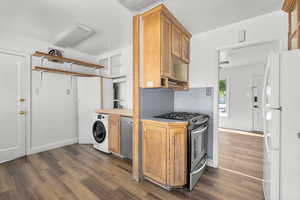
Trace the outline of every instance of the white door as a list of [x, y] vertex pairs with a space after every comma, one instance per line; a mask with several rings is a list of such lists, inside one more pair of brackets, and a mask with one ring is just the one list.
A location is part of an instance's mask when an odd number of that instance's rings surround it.
[[253, 78], [252, 97], [252, 103], [253, 109], [252, 107], [253, 113], [253, 130], [256, 131], [263, 131], [263, 122], [262, 103], [262, 99], [263, 87], [263, 83], [264, 79], [263, 76], [256, 76], [254, 77]]
[[26, 110], [26, 82], [26, 72], [27, 74], [26, 65], [27, 57], [19, 56], [3, 52], [0, 52], [0, 92], [1, 96], [0, 113], [0, 163], [20, 157], [25, 155], [25, 136], [26, 130], [25, 121], [26, 113], [24, 113]]
[[94, 121], [95, 111], [101, 108], [101, 81], [100, 83], [101, 78], [96, 77], [90, 78], [92, 77], [79, 77], [77, 78], [78, 98], [78, 116], [79, 124], [78, 122], [79, 128], [78, 126], [79, 134], [79, 143], [82, 144], [92, 144], [93, 140], [92, 129]]

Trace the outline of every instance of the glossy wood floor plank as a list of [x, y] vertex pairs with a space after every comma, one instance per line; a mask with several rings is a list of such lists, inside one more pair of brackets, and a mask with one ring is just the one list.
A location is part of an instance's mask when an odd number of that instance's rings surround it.
[[263, 178], [263, 150], [264, 138], [260, 136], [250, 135], [241, 134], [228, 131], [219, 131], [219, 139], [220, 143], [219, 150], [219, 156], [220, 160], [219, 161], [220, 167], [238, 172], [261, 179]]
[[130, 162], [111, 155], [104, 154], [94, 149], [89, 145], [73, 145], [60, 148], [8, 162], [0, 165], [0, 200], [66, 200], [91, 200], [95, 199], [106, 200], [263, 200], [261, 186], [258, 181], [222, 170], [208, 168], [202, 177], [195, 189], [191, 192], [180, 190], [169, 192], [147, 181], [137, 182], [132, 179], [131, 168]]

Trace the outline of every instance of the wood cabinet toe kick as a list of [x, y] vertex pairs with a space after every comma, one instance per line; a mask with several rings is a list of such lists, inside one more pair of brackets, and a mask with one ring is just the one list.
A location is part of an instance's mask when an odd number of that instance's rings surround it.
[[154, 182], [166, 189], [178, 188], [182, 187], [187, 184], [187, 122], [158, 121], [152, 120], [141, 120], [142, 122], [143, 136], [142, 140], [143, 140], [142, 146], [143, 152], [143, 166], [144, 176]]

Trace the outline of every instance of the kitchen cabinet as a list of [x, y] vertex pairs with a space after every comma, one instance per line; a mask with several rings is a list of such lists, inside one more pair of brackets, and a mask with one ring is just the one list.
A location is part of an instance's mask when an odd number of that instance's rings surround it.
[[190, 41], [188, 37], [186, 35], [182, 34], [181, 41], [181, 55], [182, 59], [185, 63], [189, 63], [190, 59]]
[[141, 15], [142, 19], [142, 75], [143, 79], [142, 86], [144, 88], [166, 88], [178, 90], [188, 89], [188, 84], [189, 42], [191, 35], [168, 10], [165, 6], [160, 5]]
[[172, 34], [171, 29], [172, 25], [170, 21], [167, 17], [163, 16], [161, 16], [162, 28], [162, 43], [163, 41], [162, 48], [162, 54], [161, 58], [162, 62], [161, 69], [161, 74], [168, 77], [172, 77], [173, 75], [173, 71], [171, 66], [172, 62], [171, 57], [171, 40]]
[[172, 25], [172, 54], [178, 57], [179, 58], [181, 58], [181, 33], [179, 29], [174, 25]]
[[288, 46], [289, 50], [296, 49], [300, 49], [300, 0], [285, 0], [283, 4], [282, 10], [283, 10], [288, 13], [289, 26], [288, 30]]
[[113, 153], [120, 154], [120, 115], [109, 115], [109, 119], [108, 123], [109, 129], [109, 150]]
[[169, 181], [169, 185], [177, 187], [181, 186], [185, 184], [187, 180], [187, 135], [186, 128], [184, 127], [175, 127], [169, 129], [170, 140], [169, 151], [170, 152], [169, 159], [169, 166], [170, 172]]
[[147, 120], [142, 120], [143, 132], [143, 168], [145, 177], [157, 183], [168, 189], [184, 186], [187, 182], [187, 123], [184, 122], [180, 123], [174, 123], [162, 122]]
[[150, 125], [145, 125], [143, 129], [143, 163], [144, 175], [162, 184], [166, 185], [167, 183], [167, 128], [149, 124]]

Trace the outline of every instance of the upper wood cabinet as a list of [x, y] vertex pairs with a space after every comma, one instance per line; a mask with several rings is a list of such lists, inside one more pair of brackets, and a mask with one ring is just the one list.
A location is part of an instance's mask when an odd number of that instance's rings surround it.
[[191, 35], [167, 9], [164, 5], [160, 5], [141, 15], [142, 19], [142, 68], [143, 88], [166, 88], [177, 89], [179, 90], [188, 88], [188, 84], [189, 42]]
[[187, 134], [186, 123], [170, 123], [160, 122], [148, 120], [142, 120], [143, 130], [143, 165], [144, 175], [152, 180], [169, 188], [174, 187], [179, 187], [184, 186], [187, 182]]
[[181, 46], [182, 48], [181, 39], [181, 35], [182, 35], [180, 30], [173, 24], [172, 27], [172, 53], [173, 55], [179, 57], [177, 58], [181, 58], [181, 49], [182, 51]]
[[171, 54], [171, 46], [172, 30], [172, 25], [169, 19], [163, 15], [161, 16], [162, 42], [161, 52], [162, 50], [161, 57], [162, 62], [161, 67], [161, 74], [165, 76], [172, 77], [173, 75], [173, 71], [171, 65], [172, 65]]
[[288, 46], [289, 50], [296, 49], [300, 49], [300, 0], [285, 0], [283, 4], [282, 10], [283, 10], [288, 13], [289, 22], [288, 41]]
[[120, 115], [109, 115], [108, 125], [109, 127], [109, 150], [114, 153], [120, 154]]
[[188, 37], [186, 35], [182, 34], [181, 41], [181, 57], [184, 62], [189, 63], [190, 61], [190, 41]]

